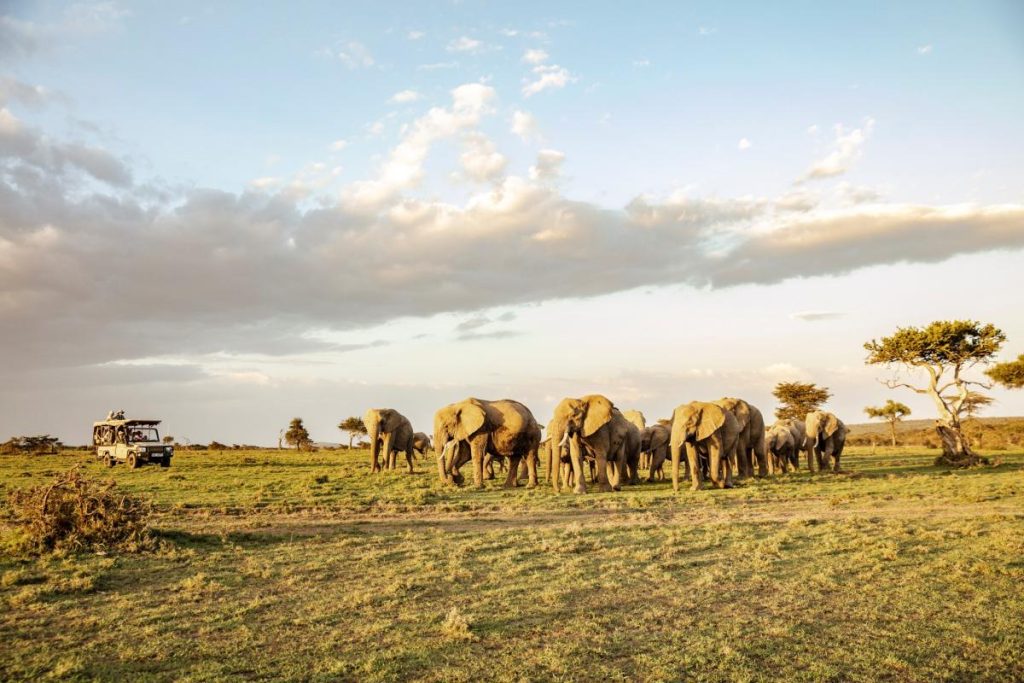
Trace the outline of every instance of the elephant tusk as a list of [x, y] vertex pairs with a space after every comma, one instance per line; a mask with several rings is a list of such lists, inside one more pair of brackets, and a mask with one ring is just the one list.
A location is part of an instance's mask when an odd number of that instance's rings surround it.
[[570, 436], [568, 430], [567, 430], [559, 443], [559, 448], [564, 448], [568, 443]]

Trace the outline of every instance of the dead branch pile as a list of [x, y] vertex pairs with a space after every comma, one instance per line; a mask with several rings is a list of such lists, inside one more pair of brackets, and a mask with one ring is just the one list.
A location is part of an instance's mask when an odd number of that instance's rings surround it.
[[8, 506], [18, 533], [14, 543], [15, 549], [28, 554], [37, 554], [53, 551], [103, 551], [114, 550], [134, 552], [153, 548], [156, 543], [148, 528], [147, 520], [152, 508], [148, 502], [132, 496], [118, 493], [114, 481], [101, 482], [84, 477], [77, 466], [55, 478], [51, 483], [36, 487], [12, 490], [8, 497]]

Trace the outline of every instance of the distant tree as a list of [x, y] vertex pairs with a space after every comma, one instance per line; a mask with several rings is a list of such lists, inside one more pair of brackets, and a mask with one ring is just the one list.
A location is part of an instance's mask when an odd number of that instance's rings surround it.
[[1024, 388], [1024, 354], [1020, 354], [1015, 361], [1008, 361], [996, 364], [992, 367], [986, 370], [986, 374], [995, 382], [1007, 388], [1014, 389]]
[[174, 437], [172, 436], [164, 436], [162, 440], [163, 443], [169, 445], [173, 443], [174, 443]]
[[227, 450], [228, 447], [224, 444], [221, 443], [214, 440], [209, 442], [208, 447], [209, 450], [213, 450], [220, 451]]
[[903, 387], [931, 398], [935, 404], [939, 415], [936, 427], [944, 452], [937, 460], [938, 464], [964, 466], [986, 461], [973, 452], [963, 433], [960, 416], [970, 393], [969, 386], [978, 386], [988, 389], [991, 385], [966, 379], [962, 373], [980, 364], [990, 363], [1005, 341], [1005, 334], [993, 325], [967, 320], [935, 321], [924, 327], [899, 328], [891, 336], [865, 343], [864, 348], [869, 352], [865, 363], [873, 365], [901, 366], [911, 369], [924, 369], [927, 373], [927, 386], [916, 386], [893, 379], [885, 381], [889, 388]]
[[303, 423], [301, 418], [296, 417], [292, 419], [287, 430], [284, 434], [284, 442], [293, 446], [298, 450], [302, 450], [309, 447], [312, 441], [308, 432]]
[[6, 442], [0, 445], [0, 453], [56, 454], [63, 445], [61, 441], [56, 437], [48, 435], [39, 435], [35, 436], [25, 436], [13, 437]]
[[896, 428], [896, 424], [905, 417], [911, 414], [911, 409], [904, 404], [889, 399], [884, 406], [878, 407], [873, 407], [869, 406], [864, 409], [869, 418], [876, 419], [882, 419], [888, 422], [890, 426], [892, 447], [897, 445]]
[[976, 415], [995, 402], [995, 399], [979, 392], [973, 391], [969, 391], [966, 399], [961, 407], [961, 414], [966, 416], [969, 419], [973, 419]]
[[347, 418], [338, 425], [339, 430], [347, 432], [349, 437], [349, 449], [351, 450], [353, 446], [353, 441], [356, 436], [362, 435], [366, 435], [368, 431], [361, 417], [352, 416]]
[[828, 401], [832, 395], [827, 387], [819, 387], [813, 383], [789, 382], [780, 382], [773, 390], [773, 396], [780, 402], [780, 406], [775, 412], [777, 419], [786, 419], [791, 418], [803, 421], [808, 413], [814, 411]]

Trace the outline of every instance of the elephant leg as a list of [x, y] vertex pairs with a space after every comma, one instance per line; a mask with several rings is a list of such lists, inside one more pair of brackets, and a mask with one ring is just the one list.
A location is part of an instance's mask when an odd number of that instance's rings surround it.
[[569, 442], [569, 447], [571, 463], [575, 478], [574, 493], [582, 494], [586, 492], [585, 476], [583, 466], [583, 460], [582, 447], [579, 440], [579, 436], [577, 435], [571, 438]]
[[513, 488], [518, 486], [518, 475], [520, 456], [514, 455], [509, 457], [509, 462], [508, 471], [503, 486], [505, 488]]
[[409, 474], [413, 474], [414, 472], [413, 459], [414, 461], [414, 452], [411, 448], [405, 451], [406, 457], [408, 464], [409, 470]]
[[474, 480], [474, 486], [478, 489], [484, 489], [484, 472], [485, 454], [486, 441], [476, 440], [470, 443], [471, 451], [471, 457], [473, 466]]
[[604, 492], [610, 492], [614, 490], [609, 480], [608, 475], [609, 462], [607, 454], [603, 448], [599, 448], [595, 454], [596, 461], [597, 481], [598, 490]]
[[833, 453], [833, 473], [840, 473], [840, 463], [841, 451], [837, 448]]
[[688, 443], [685, 445], [688, 467], [690, 472], [691, 484], [691, 489], [695, 491], [701, 489], [703, 476], [701, 460], [696, 444]]
[[538, 478], [537, 469], [539, 457], [538, 449], [534, 447], [527, 456], [526, 461], [528, 476], [528, 482], [527, 487], [532, 489], [538, 487]]

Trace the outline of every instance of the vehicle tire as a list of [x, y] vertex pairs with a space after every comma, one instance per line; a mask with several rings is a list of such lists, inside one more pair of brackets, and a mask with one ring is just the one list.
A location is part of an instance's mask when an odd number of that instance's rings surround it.
[[171, 463], [171, 459], [168, 457], [164, 457], [161, 461], [160, 466], [165, 468], [170, 467]]
[[135, 453], [130, 453], [127, 455], [126, 464], [132, 469], [137, 469], [140, 465], [138, 457]]
[[109, 468], [114, 467], [115, 463], [114, 458], [108, 454], [103, 457], [103, 463]]

